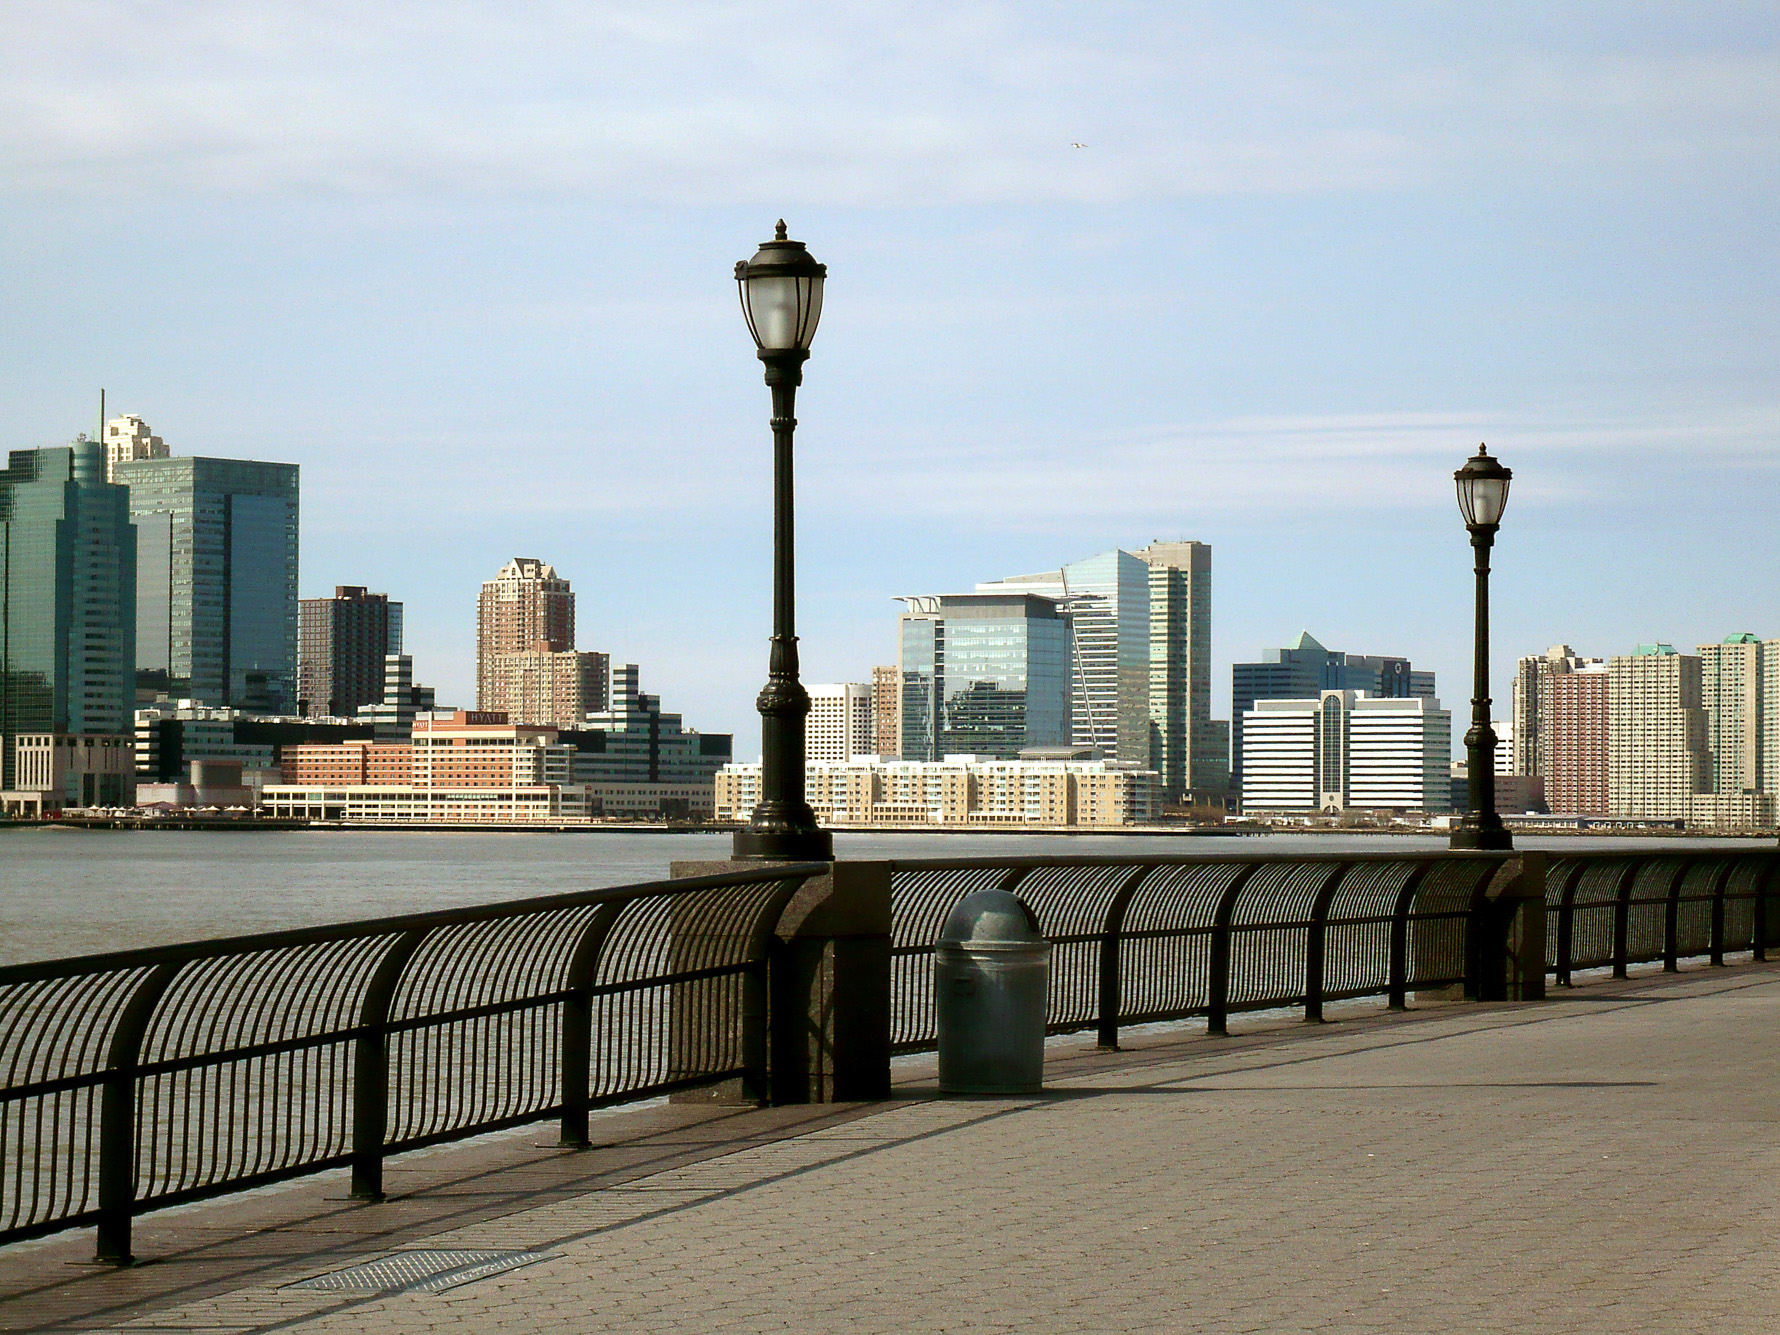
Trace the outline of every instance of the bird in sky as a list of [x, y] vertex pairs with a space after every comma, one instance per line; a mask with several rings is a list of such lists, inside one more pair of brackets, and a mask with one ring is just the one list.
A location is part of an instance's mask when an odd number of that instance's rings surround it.
[[1079, 149], [1087, 147], [1084, 143], [1072, 141], [1070, 145], [1072, 148]]

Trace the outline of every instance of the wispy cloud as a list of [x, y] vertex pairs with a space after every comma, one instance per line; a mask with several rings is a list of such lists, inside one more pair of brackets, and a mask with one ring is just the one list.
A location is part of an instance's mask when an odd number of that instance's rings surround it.
[[1396, 8], [1289, 6], [1246, 17], [1217, 5], [779, 4], [766, 22], [757, 6], [710, 0], [647, 4], [500, 4], [487, 0], [398, 0], [375, 6], [322, 3], [145, 4], [137, 0], [20, 0], [0, 11], [0, 189], [82, 195], [135, 191], [403, 193], [596, 192], [609, 199], [680, 204], [769, 199], [861, 204], [1126, 200], [1210, 193], [1305, 192], [1456, 182], [1514, 172], [1591, 174], [1634, 166], [1672, 176], [1773, 171], [1780, 145], [1780, 54], [1733, 6], [1713, 41], [1645, 42], [1619, 6], [1579, 7], [1572, 31], [1555, 32], [1511, 6], [1438, 24]]

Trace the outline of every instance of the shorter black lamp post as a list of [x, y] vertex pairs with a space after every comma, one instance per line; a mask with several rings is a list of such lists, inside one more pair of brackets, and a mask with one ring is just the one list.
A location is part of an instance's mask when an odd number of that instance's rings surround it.
[[805, 721], [812, 704], [800, 680], [795, 630], [793, 449], [795, 395], [821, 311], [826, 267], [814, 260], [802, 242], [787, 239], [786, 223], [780, 220], [773, 240], [763, 243], [753, 259], [736, 263], [735, 274], [743, 309], [771, 390], [774, 449], [773, 622], [768, 681], [756, 700], [762, 723], [762, 763], [760, 785], [749, 826], [733, 835], [733, 854], [737, 859], [828, 861], [833, 859], [832, 835], [819, 827], [805, 796]]
[[1458, 503], [1474, 549], [1475, 589], [1473, 714], [1466, 737], [1469, 810], [1453, 827], [1449, 846], [1455, 849], [1486, 850], [1512, 849], [1512, 839], [1496, 811], [1494, 775], [1497, 738], [1491, 725], [1491, 699], [1489, 693], [1489, 554], [1506, 505], [1512, 473], [1482, 446], [1455, 474]]

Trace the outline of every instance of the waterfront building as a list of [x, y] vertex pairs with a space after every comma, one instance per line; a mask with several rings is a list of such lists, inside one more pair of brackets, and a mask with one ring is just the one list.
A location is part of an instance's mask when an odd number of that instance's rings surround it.
[[265, 716], [188, 699], [161, 701], [134, 709], [134, 765], [138, 784], [186, 782], [194, 760], [235, 760], [250, 770], [277, 768], [284, 750], [293, 745], [369, 740], [375, 735], [370, 721], [290, 716]]
[[1148, 566], [1149, 600], [1149, 762], [1161, 775], [1165, 801], [1178, 804], [1201, 798], [1223, 798], [1230, 786], [1230, 722], [1211, 719], [1211, 547], [1195, 541], [1154, 542], [1134, 553]]
[[1608, 814], [1627, 819], [1684, 820], [1691, 814], [1693, 795], [1710, 791], [1711, 762], [1702, 692], [1701, 658], [1697, 655], [1680, 654], [1669, 644], [1643, 644], [1632, 655], [1614, 656], [1608, 662]]
[[498, 689], [494, 660], [497, 655], [519, 652], [564, 652], [575, 647], [575, 600], [568, 581], [557, 576], [554, 567], [535, 558], [514, 557], [500, 571], [495, 578], [482, 584], [478, 605], [478, 710], [498, 710], [491, 702], [497, 692], [506, 692], [508, 679], [501, 675]]
[[63, 738], [127, 738], [131, 728], [135, 662], [137, 529], [130, 523], [129, 492], [105, 480], [103, 447], [82, 437], [69, 446], [11, 452], [7, 469], [0, 471], [0, 791], [19, 791], [17, 753], [20, 736]]
[[296, 746], [286, 750], [282, 783], [265, 785], [261, 795], [264, 813], [272, 817], [362, 823], [500, 824], [583, 823], [589, 816], [588, 789], [572, 780], [572, 747], [559, 742], [556, 728], [511, 724], [503, 716], [479, 711], [456, 711], [450, 715], [416, 719], [410, 742], [355, 741], [326, 746]]
[[638, 665], [626, 663], [614, 673], [611, 709], [590, 714], [577, 728], [561, 730], [559, 740], [572, 749], [573, 781], [586, 787], [589, 815], [639, 820], [709, 818], [713, 812], [715, 776], [733, 757], [733, 738], [731, 734], [704, 733], [684, 728], [680, 714], [662, 712], [659, 696], [641, 692]]
[[136, 803], [134, 740], [130, 735], [75, 735], [40, 733], [19, 735], [15, 742], [15, 783], [0, 795], [0, 814], [37, 817], [68, 808], [129, 807]]
[[336, 586], [333, 597], [299, 600], [299, 629], [297, 713], [333, 716], [349, 715], [384, 698], [386, 657], [402, 653], [402, 604], [362, 586]]
[[1568, 644], [1552, 645], [1543, 655], [1527, 655], [1518, 659], [1512, 687], [1513, 743], [1510, 753], [1512, 773], [1551, 778], [1554, 717], [1552, 713], [1554, 688], [1558, 679], [1595, 666], [1604, 666], [1604, 659], [1579, 657]]
[[[806, 797], [825, 826], [1112, 827], [1143, 823], [1154, 819], [1161, 807], [1161, 785], [1158, 773], [1087, 756], [1087, 748], [1063, 748], [1055, 755], [1004, 759], [971, 755], [948, 755], [941, 761], [922, 762], [863, 755], [844, 761], [820, 761], [806, 765]], [[715, 817], [721, 821], [747, 822], [759, 797], [760, 764], [726, 764], [716, 775]]]
[[265, 713], [294, 714], [297, 704], [299, 468], [293, 464], [197, 457], [150, 457], [118, 462], [112, 470], [115, 480], [129, 488], [129, 508], [138, 532], [135, 615], [137, 683], [142, 689]]
[[977, 593], [1036, 594], [1054, 601], [1069, 622], [1070, 744], [1100, 748], [1103, 754], [1146, 766], [1150, 763], [1151, 571], [1147, 562], [1132, 553], [1117, 549], [1064, 565], [1058, 570], [977, 584]]
[[978, 754], [1013, 760], [1026, 747], [1062, 745], [1070, 739], [1070, 625], [1054, 599], [1031, 593], [1008, 591], [905, 598], [906, 611], [899, 618], [901, 757], [911, 761], [935, 761], [947, 754]]
[[876, 753], [872, 716], [873, 686], [858, 683], [813, 684], [807, 687], [812, 704], [805, 726], [805, 761], [846, 761], [857, 755]]
[[895, 757], [900, 755], [900, 713], [901, 679], [897, 665], [879, 665], [872, 668], [872, 720], [874, 739], [870, 751], [881, 756]]
[[131, 414], [126, 414], [105, 422], [102, 442], [106, 451], [107, 480], [115, 482], [114, 470], [117, 464], [131, 462], [140, 459], [163, 459], [169, 457], [169, 450], [162, 438], [155, 435], [141, 417]]
[[437, 707], [434, 688], [413, 684], [412, 656], [393, 653], [385, 656], [381, 698], [374, 703], [361, 706], [356, 715], [359, 722], [371, 724], [374, 736], [381, 741], [405, 741], [410, 737], [414, 720], [422, 714], [429, 714]]
[[1244, 812], [1318, 813], [1335, 814], [1350, 810], [1439, 814], [1451, 809], [1451, 716], [1433, 697], [1374, 697], [1363, 691], [1327, 690], [1303, 699], [1260, 699], [1243, 716]]
[[608, 698], [608, 657], [604, 653], [549, 649], [550, 641], [540, 640], [526, 650], [489, 655], [480, 695], [486, 710], [505, 713], [517, 722], [563, 728], [578, 726], [588, 715], [605, 709]]
[[[1541, 742], [1532, 753], [1540, 769], [1532, 776], [1543, 778], [1548, 809], [1561, 814], [1608, 816], [1611, 810], [1608, 798], [1608, 672], [1605, 660], [1580, 660], [1578, 664], [1541, 682], [1536, 727]], [[1516, 746], [1517, 764], [1526, 763], [1527, 749]]]
[[1780, 736], [1768, 716], [1776, 712], [1780, 690], [1776, 660], [1780, 655], [1780, 641], [1764, 642], [1751, 633], [1728, 636], [1722, 643], [1698, 645], [1702, 676], [1702, 703], [1706, 712], [1711, 768], [1710, 792], [1724, 795], [1780, 789], [1780, 759], [1770, 748]]
[[1248, 715], [1261, 700], [1306, 700], [1328, 690], [1362, 692], [1369, 698], [1435, 699], [1435, 673], [1415, 669], [1408, 658], [1356, 654], [1327, 649], [1305, 630], [1294, 645], [1262, 651], [1259, 661], [1232, 664], [1232, 786], [1248, 805], [1248, 793], [1243, 771], [1247, 749], [1242, 736]]

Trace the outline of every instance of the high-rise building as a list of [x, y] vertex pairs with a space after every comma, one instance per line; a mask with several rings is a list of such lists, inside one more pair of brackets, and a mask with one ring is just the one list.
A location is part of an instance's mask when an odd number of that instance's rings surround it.
[[360, 586], [337, 586], [332, 597], [299, 600], [299, 636], [297, 712], [302, 715], [351, 716], [362, 706], [384, 699], [385, 658], [400, 653], [402, 604]]
[[135, 415], [123, 415], [105, 422], [103, 443], [106, 451], [107, 481], [116, 481], [113, 471], [118, 463], [132, 462], [141, 459], [164, 459], [169, 457], [169, 450], [162, 438], [154, 435], [143, 419]]
[[1134, 553], [1149, 566], [1149, 762], [1160, 774], [1165, 802], [1181, 803], [1193, 795], [1223, 795], [1230, 785], [1229, 722], [1211, 720], [1211, 547], [1195, 541], [1155, 542]]
[[807, 687], [812, 706], [805, 723], [805, 762], [824, 761], [846, 762], [856, 755], [873, 754], [875, 737], [872, 719], [873, 688], [865, 683], [813, 684]]
[[935, 761], [956, 753], [1013, 760], [1025, 748], [1059, 746], [1071, 739], [1070, 622], [1053, 598], [1012, 590], [904, 598], [907, 610], [899, 617], [901, 758], [911, 761]]
[[1437, 814], [1451, 810], [1451, 716], [1436, 699], [1425, 697], [1373, 697], [1362, 691], [1328, 690], [1304, 699], [1261, 699], [1243, 716], [1244, 811], [1320, 813], [1333, 814], [1348, 810], [1397, 811]]
[[528, 650], [492, 654], [478, 702], [484, 709], [507, 714], [512, 721], [529, 726], [577, 727], [592, 713], [607, 708], [609, 656], [599, 652], [547, 649], [548, 641], [540, 641]]
[[1553, 685], [1558, 678], [1604, 662], [1604, 660], [1579, 657], [1567, 644], [1552, 645], [1544, 654], [1523, 656], [1518, 660], [1512, 689], [1513, 743], [1510, 753], [1512, 773], [1529, 776], [1548, 776], [1553, 723], [1550, 714]]
[[1305, 630], [1294, 645], [1262, 651], [1260, 661], [1232, 664], [1232, 786], [1248, 800], [1242, 772], [1246, 751], [1241, 734], [1250, 711], [1261, 700], [1303, 700], [1327, 691], [1360, 691], [1372, 698], [1435, 698], [1435, 673], [1427, 670], [1415, 670], [1406, 658], [1354, 654], [1327, 649]]
[[1763, 644], [1756, 635], [1746, 633], [1730, 636], [1721, 643], [1698, 645], [1702, 677], [1702, 702], [1706, 715], [1711, 768], [1710, 793], [1727, 794], [1771, 790], [1780, 773], [1763, 763], [1762, 733], [1763, 695]]
[[[1547, 808], [1556, 813], [1605, 816], [1609, 814], [1608, 788], [1608, 669], [1602, 660], [1582, 660], [1573, 669], [1548, 676], [1541, 683], [1536, 725], [1541, 739], [1536, 753], [1539, 770], [1527, 777], [1543, 778]], [[1516, 745], [1517, 764], [1525, 763], [1526, 749]]]
[[1046, 572], [977, 584], [978, 593], [1037, 594], [1055, 601], [1070, 621], [1071, 743], [1100, 749], [1104, 755], [1147, 767], [1150, 763], [1151, 709], [1151, 568], [1144, 558], [1116, 549]]
[[895, 665], [879, 665], [872, 668], [872, 705], [873, 741], [872, 752], [882, 757], [898, 757], [900, 753], [900, 708], [901, 686], [900, 672]]
[[112, 470], [115, 481], [128, 486], [130, 512], [139, 532], [136, 572], [136, 669], [139, 685], [176, 696], [268, 713], [294, 713], [297, 701], [299, 468], [292, 464], [196, 457], [157, 457], [118, 462]]
[[1608, 802], [1611, 816], [1666, 820], [1688, 818], [1693, 796], [1710, 790], [1711, 763], [1702, 690], [1701, 658], [1679, 653], [1668, 644], [1644, 644], [1632, 655], [1612, 657], [1608, 664]]
[[[106, 481], [103, 446], [82, 437], [70, 446], [11, 452], [8, 469], [0, 473], [0, 789], [13, 790], [17, 779], [17, 749], [22, 733], [47, 739], [50, 752], [64, 736], [120, 739], [112, 749], [133, 747], [137, 532], [131, 523], [129, 492]], [[130, 773], [131, 765], [84, 771], [64, 766], [59, 772], [91, 774], [95, 780]], [[122, 791], [94, 793], [96, 804], [111, 805], [123, 800]], [[86, 803], [84, 790], [73, 801]]]
[[575, 648], [575, 604], [568, 580], [559, 578], [553, 567], [535, 558], [517, 557], [510, 560], [493, 580], [483, 582], [478, 605], [478, 664], [477, 687], [479, 710], [505, 711], [505, 704], [493, 703], [494, 660], [497, 655], [519, 652], [565, 652]]

